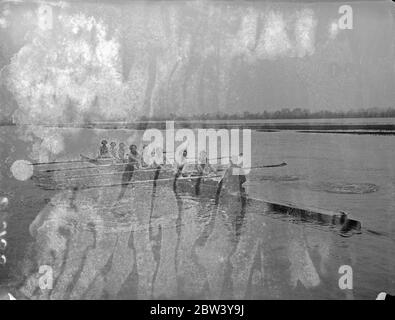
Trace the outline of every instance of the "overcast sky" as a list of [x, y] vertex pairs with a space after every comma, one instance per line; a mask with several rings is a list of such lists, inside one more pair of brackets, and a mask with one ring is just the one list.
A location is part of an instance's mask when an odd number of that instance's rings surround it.
[[282, 3], [238, 1], [219, 2], [193, 1], [111, 3], [103, 1], [101, 5], [73, 1], [60, 5], [50, 5], [51, 20], [48, 25], [48, 12], [36, 3], [0, 3], [0, 60], [1, 72], [0, 106], [5, 114], [13, 112], [17, 121], [64, 121], [132, 119], [137, 115], [187, 114], [220, 111], [228, 113], [247, 111], [254, 112], [298, 107], [313, 110], [346, 110], [371, 107], [386, 108], [395, 106], [394, 4], [389, 1], [348, 2], [352, 9], [353, 25], [351, 30], [341, 30], [340, 25], [340, 2], [302, 3]]

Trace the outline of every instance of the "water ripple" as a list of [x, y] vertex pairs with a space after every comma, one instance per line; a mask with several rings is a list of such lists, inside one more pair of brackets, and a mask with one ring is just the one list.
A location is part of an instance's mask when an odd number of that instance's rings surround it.
[[318, 182], [310, 185], [309, 184], [309, 188], [314, 191], [321, 191], [329, 193], [346, 194], [364, 194], [371, 193], [375, 192], [379, 190], [379, 186], [372, 183], [361, 183], [339, 182]]
[[303, 179], [304, 178], [298, 175], [252, 175], [250, 178], [251, 181], [264, 181], [283, 182], [290, 182], [299, 181]]

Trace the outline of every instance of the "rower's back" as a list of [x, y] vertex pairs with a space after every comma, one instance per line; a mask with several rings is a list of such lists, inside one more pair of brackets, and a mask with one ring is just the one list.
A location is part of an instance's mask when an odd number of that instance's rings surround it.
[[236, 167], [232, 166], [225, 170], [222, 180], [222, 185], [223, 191], [226, 191], [232, 193], [245, 193], [244, 183], [246, 182], [246, 177], [238, 171], [233, 169], [239, 169]]

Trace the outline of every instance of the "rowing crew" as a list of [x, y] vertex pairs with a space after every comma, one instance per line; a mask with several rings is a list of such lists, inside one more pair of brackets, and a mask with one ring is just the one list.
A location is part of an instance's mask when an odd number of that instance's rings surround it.
[[[137, 146], [133, 144], [129, 146], [129, 154], [126, 154], [125, 145], [122, 141], [119, 145], [118, 150], [115, 142], [111, 142], [109, 147], [106, 145], [108, 144], [107, 140], [102, 140], [101, 145], [99, 149], [99, 153], [96, 159], [111, 159], [115, 161], [119, 161], [127, 163], [132, 163], [136, 165], [136, 167], [149, 167], [144, 161], [143, 156], [142, 158], [137, 150]], [[144, 150], [145, 146], [142, 148], [144, 152]]]
[[[163, 163], [166, 163], [166, 153], [159, 147], [150, 151], [145, 144], [143, 147], [141, 155], [138, 151], [137, 146], [133, 144], [129, 146], [129, 153], [126, 155], [125, 148], [125, 144], [121, 142], [117, 151], [116, 142], [111, 142], [109, 149], [106, 140], [102, 140], [97, 159], [112, 159], [115, 161], [120, 161], [132, 165], [134, 169], [143, 168], [157, 168], [162, 167]], [[173, 168], [177, 176], [184, 176], [194, 172], [201, 174], [208, 175], [212, 173], [217, 174], [217, 169], [211, 165], [205, 151], [200, 151], [197, 163], [196, 162], [188, 160], [188, 153], [186, 148], [175, 155]], [[242, 168], [243, 156], [241, 152], [240, 155], [229, 159], [229, 166]]]
[[115, 160], [119, 160], [124, 161], [125, 159], [125, 144], [121, 142], [117, 151], [116, 147], [116, 143], [115, 142], [111, 142], [109, 147], [106, 145], [108, 144], [107, 140], [101, 140], [101, 145], [99, 149], [99, 153], [97, 158], [104, 159], [112, 158]]

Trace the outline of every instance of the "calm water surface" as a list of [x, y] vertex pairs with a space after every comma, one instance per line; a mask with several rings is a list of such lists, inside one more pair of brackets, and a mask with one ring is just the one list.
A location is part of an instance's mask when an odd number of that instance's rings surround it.
[[[120, 188], [75, 191], [47, 191], [37, 188], [32, 181], [15, 181], [9, 172], [9, 167], [16, 159], [27, 159], [34, 150], [31, 142], [21, 142], [16, 127], [1, 127], [2, 143], [1, 193], [9, 197], [7, 266], [1, 269], [1, 280], [4, 285], [15, 287], [21, 296], [44, 299], [51, 298], [154, 298], [179, 299], [198, 298], [277, 299], [281, 298], [324, 299], [330, 298], [347, 299], [357, 298], [372, 299], [381, 291], [395, 291], [395, 263], [394, 174], [395, 138], [388, 136], [369, 136], [283, 132], [252, 132], [252, 165], [275, 163], [285, 161], [289, 164], [282, 168], [252, 170], [246, 188], [251, 197], [333, 210], [343, 210], [362, 222], [362, 233], [346, 237], [340, 236], [337, 230], [309, 223], [294, 222], [279, 215], [271, 214], [263, 202], [245, 202], [243, 198], [220, 193], [218, 197], [196, 197], [176, 192], [169, 186], [129, 187], [122, 198], [118, 200]], [[65, 152], [58, 158], [76, 158], [81, 153], [93, 155], [96, 151], [96, 143], [102, 138], [130, 143], [138, 140], [141, 133], [125, 130], [52, 129], [63, 137]], [[54, 286], [52, 290], [39, 290], [38, 285], [39, 265], [50, 265], [54, 271]], [[338, 271], [341, 265], [350, 265], [353, 269], [353, 290], [341, 290], [338, 285], [340, 275]]]

